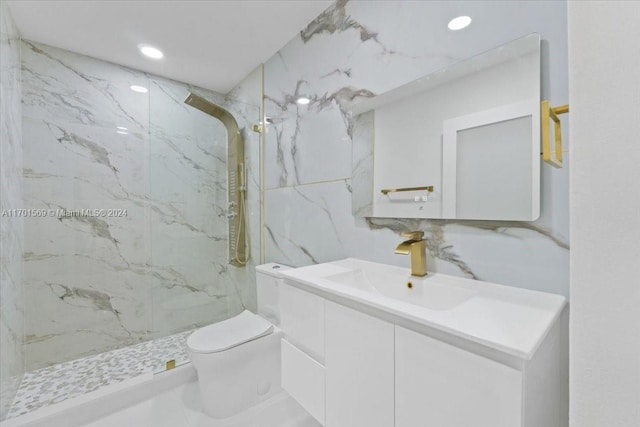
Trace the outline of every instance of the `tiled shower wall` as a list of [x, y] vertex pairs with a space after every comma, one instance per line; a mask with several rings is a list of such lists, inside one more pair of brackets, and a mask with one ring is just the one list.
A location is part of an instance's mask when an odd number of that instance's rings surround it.
[[[430, 270], [532, 289], [568, 294], [569, 253], [568, 240], [568, 154], [565, 169], [557, 169], [542, 165], [542, 216], [535, 222], [417, 220], [356, 218], [351, 214], [352, 142], [352, 122], [348, 107], [360, 98], [382, 93], [461, 60], [534, 32], [539, 33], [543, 40], [542, 96], [554, 105], [568, 102], [566, 3], [529, 1], [507, 2], [479, 1], [470, 2], [442, 1], [352, 1], [338, 0], [265, 64], [265, 112], [274, 121], [267, 134], [265, 183], [266, 223], [266, 260], [298, 266], [350, 257], [356, 257], [409, 267], [409, 257], [393, 254], [403, 231], [423, 229], [428, 240]], [[454, 33], [447, 29], [448, 20], [464, 13], [475, 18], [470, 28]], [[297, 105], [295, 101], [301, 94], [312, 100], [308, 106]]]
[[[249, 251], [249, 260], [244, 268], [234, 268], [229, 271], [230, 279], [234, 284], [234, 288], [240, 295], [245, 307], [255, 312], [257, 308], [257, 302], [255, 266], [262, 263], [262, 224], [261, 219], [262, 211], [261, 178], [262, 144], [261, 135], [252, 131], [248, 128], [243, 131], [245, 138], [245, 155], [244, 159], [246, 171], [246, 211]], [[258, 116], [257, 121], [261, 121], [262, 114], [263, 78], [263, 68], [261, 64], [248, 75], [226, 95], [227, 102], [241, 103], [252, 107], [251, 118], [257, 111]]]
[[23, 333], [23, 269], [22, 256], [24, 240], [23, 235], [23, 218], [11, 215], [10, 210], [22, 208], [22, 138], [21, 115], [20, 44], [19, 34], [11, 17], [5, 1], [0, 0], [0, 212], [0, 289], [0, 420], [4, 419], [24, 371], [24, 355], [22, 347]]
[[[228, 99], [220, 94], [26, 40], [22, 45], [24, 129], [24, 190], [26, 207], [46, 210], [115, 209], [115, 216], [65, 216], [57, 213], [25, 222], [26, 359], [29, 370], [117, 348], [221, 320], [255, 305], [255, 293], [247, 282], [246, 270], [228, 266], [226, 132], [219, 121], [183, 103], [188, 91], [194, 91], [233, 112], [250, 148], [257, 135], [248, 130], [258, 119], [258, 107]], [[130, 91], [130, 85], [149, 87], [149, 94]], [[256, 195], [255, 185], [248, 190]]]

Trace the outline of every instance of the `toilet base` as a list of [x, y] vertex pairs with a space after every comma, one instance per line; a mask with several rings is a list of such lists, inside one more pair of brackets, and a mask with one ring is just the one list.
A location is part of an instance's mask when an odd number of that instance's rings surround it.
[[197, 353], [190, 350], [189, 356], [197, 372], [204, 412], [211, 417], [218, 419], [227, 418], [245, 410], [267, 399], [281, 391], [280, 366], [280, 341], [283, 333], [275, 327], [273, 332], [268, 335], [221, 352], [213, 353]]

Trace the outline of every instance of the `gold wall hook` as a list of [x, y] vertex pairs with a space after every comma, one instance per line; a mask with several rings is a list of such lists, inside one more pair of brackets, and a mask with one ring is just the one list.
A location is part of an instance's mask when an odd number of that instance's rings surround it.
[[[569, 104], [556, 107], [551, 107], [550, 102], [546, 100], [541, 103], [542, 138], [542, 157], [545, 162], [557, 168], [563, 168], [563, 149], [561, 127], [561, 122], [558, 116], [569, 112]], [[551, 149], [551, 130], [550, 121], [554, 120], [555, 151]]]

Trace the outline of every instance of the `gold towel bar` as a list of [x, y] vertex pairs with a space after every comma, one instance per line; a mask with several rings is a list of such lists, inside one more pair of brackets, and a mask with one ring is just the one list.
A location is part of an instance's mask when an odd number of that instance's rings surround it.
[[[564, 114], [569, 112], [569, 104], [556, 107], [550, 107], [550, 101], [546, 100], [541, 102], [542, 141], [542, 156], [544, 161], [557, 168], [563, 168], [563, 152], [561, 128], [561, 123], [558, 115]], [[553, 120], [554, 124], [555, 146], [555, 152], [551, 148], [551, 133], [550, 120]]]
[[382, 188], [381, 193], [386, 195], [386, 194], [395, 192], [399, 192], [416, 191], [424, 190], [428, 192], [433, 192], [435, 187], [431, 186], [424, 186], [422, 187], [411, 187], [403, 188], [387, 189], [383, 189]]

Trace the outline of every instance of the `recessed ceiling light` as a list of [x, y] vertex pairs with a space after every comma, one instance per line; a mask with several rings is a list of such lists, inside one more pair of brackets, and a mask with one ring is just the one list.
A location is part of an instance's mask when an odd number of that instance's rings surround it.
[[140, 93], [147, 93], [148, 91], [149, 90], [145, 87], [137, 85], [131, 85], [130, 88], [132, 91]]
[[141, 53], [146, 56], [153, 59], [160, 59], [164, 56], [163, 52], [156, 48], [152, 46], [146, 45], [139, 45], [138, 47]]
[[449, 22], [448, 27], [450, 30], [455, 31], [460, 30], [469, 26], [472, 20], [469, 16], [460, 16], [453, 19]]
[[115, 127], [120, 130], [121, 130], [125, 131], [129, 129], [126, 127], [120, 126]]
[[118, 130], [117, 132], [116, 130], [116, 133], [124, 135], [126, 135], [129, 133], [125, 131]]
[[299, 97], [296, 101], [298, 104], [302, 105], [306, 105], [310, 103], [310, 99], [305, 97]]

